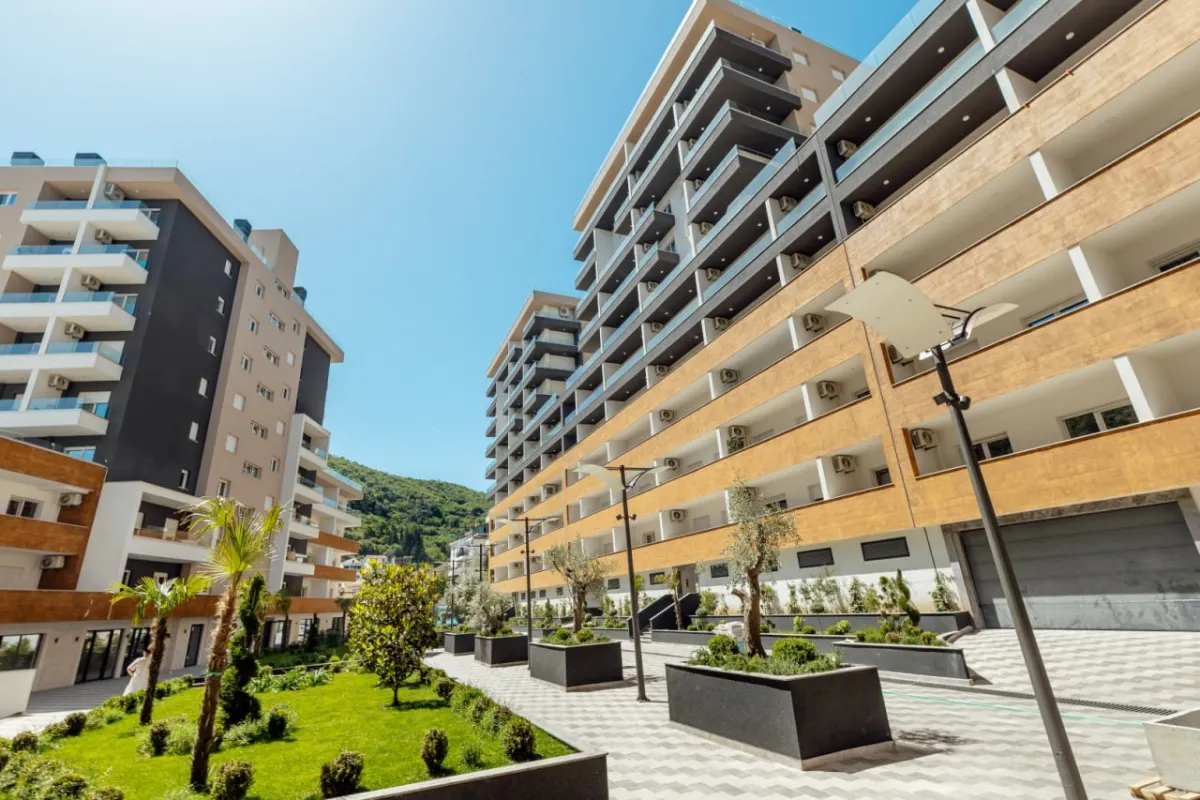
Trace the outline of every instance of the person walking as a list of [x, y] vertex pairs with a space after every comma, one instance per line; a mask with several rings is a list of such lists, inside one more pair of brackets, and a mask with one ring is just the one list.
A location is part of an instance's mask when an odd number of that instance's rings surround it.
[[143, 650], [140, 656], [130, 663], [125, 672], [130, 676], [130, 680], [122, 694], [127, 695], [148, 688], [149, 680], [150, 659], [148, 650]]

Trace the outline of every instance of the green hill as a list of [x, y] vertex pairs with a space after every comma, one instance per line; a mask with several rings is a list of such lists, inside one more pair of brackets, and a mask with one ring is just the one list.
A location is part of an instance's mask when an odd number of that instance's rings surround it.
[[402, 477], [370, 468], [332, 454], [328, 460], [332, 468], [363, 485], [364, 499], [351, 503], [352, 508], [363, 514], [363, 526], [347, 531], [348, 538], [360, 541], [362, 553], [412, 557], [416, 561], [440, 561], [446, 558], [448, 544], [484, 520], [487, 504], [483, 493], [455, 483]]

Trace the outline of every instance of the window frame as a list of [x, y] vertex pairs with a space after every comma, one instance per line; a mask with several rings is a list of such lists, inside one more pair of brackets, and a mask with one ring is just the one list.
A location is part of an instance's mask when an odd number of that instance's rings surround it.
[[[1060, 428], [1067, 440], [1072, 440], [1137, 424], [1141, 420], [1137, 419], [1136, 410], [1131, 401], [1112, 403], [1081, 411], [1059, 418]], [[1092, 414], [1099, 427], [1098, 431], [1072, 436], [1066, 422]], [[1104, 412], [1129, 407], [1134, 412], [1134, 421], [1125, 425], [1109, 427], [1104, 419]]]
[[[805, 550], [800, 550], [796, 552], [798, 569], [817, 569], [829, 566], [833, 566], [835, 562], [831, 547], [822, 547]], [[823, 557], [818, 561], [809, 564], [805, 564], [802, 557], [807, 555], [810, 556], [819, 555]], [[829, 560], [823, 559], [826, 554]]]
[[188, 491], [191, 475], [189, 469], [181, 468], [177, 488], [184, 491]]
[[188, 439], [193, 442], [199, 442], [199, 423], [195, 421], [192, 421], [189, 426], [189, 432]]
[[[903, 536], [880, 539], [860, 543], [860, 551], [864, 562], [891, 560], [901, 558], [907, 558], [911, 557], [911, 553], [908, 543], [907, 537]], [[881, 555], [869, 556], [867, 548], [870, 546], [889, 545], [897, 542], [902, 542], [904, 551], [903, 554], [889, 555]]]
[[218, 296], [217, 299], [217, 313], [224, 316], [225, 302], [224, 297]]
[[218, 341], [216, 337], [210, 336], [209, 335], [209, 339], [207, 351], [210, 355], [217, 356]]
[[259, 324], [256, 318], [252, 317], [247, 317], [247, 326], [249, 331], [253, 334], [257, 335], [259, 328]]
[[200, 377], [199, 381], [198, 392], [199, 396], [207, 397], [208, 381], [206, 377]]
[[228, 499], [231, 486], [229, 479], [218, 479], [216, 492], [217, 496]]

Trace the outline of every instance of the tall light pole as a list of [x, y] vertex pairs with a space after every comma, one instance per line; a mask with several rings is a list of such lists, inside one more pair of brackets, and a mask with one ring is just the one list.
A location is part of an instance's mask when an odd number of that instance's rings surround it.
[[[530, 528], [531, 523], [539, 523], [554, 519], [550, 517], [542, 518], [531, 518], [527, 516], [515, 521], [524, 521], [524, 532], [523, 545], [525, 560], [526, 594], [526, 617], [528, 638], [529, 642], [533, 642], [532, 594], [531, 579], [531, 561]], [[532, 663], [529, 668], [532, 672]]]
[[933, 400], [949, 408], [981, 517], [982, 524], [1013, 621], [1013, 625], [1031, 679], [1031, 683], [1067, 800], [1087, 800], [1086, 792], [1012, 565], [1001, 535], [998, 520], [973, 445], [963, 412], [969, 408], [971, 400], [956, 393], [943, 348], [967, 340], [975, 328], [1017, 308], [1010, 303], [969, 310], [934, 305], [923, 293], [902, 278], [886, 272], [879, 272], [826, 308], [849, 315], [877, 330], [905, 357], [932, 357], [942, 390]]
[[[665, 470], [665, 467], [627, 467], [623, 465], [608, 467], [600, 465], [581, 464], [578, 470], [601, 479], [610, 489], [621, 493], [622, 513], [617, 517], [624, 522], [626, 560], [631, 602], [631, 634], [634, 646], [638, 701], [647, 702], [642, 655], [640, 643], [640, 625], [637, 593], [634, 588], [635, 571], [632, 553], [631, 516], [628, 509], [628, 493], [642, 477]], [[632, 474], [631, 478], [626, 476]]]

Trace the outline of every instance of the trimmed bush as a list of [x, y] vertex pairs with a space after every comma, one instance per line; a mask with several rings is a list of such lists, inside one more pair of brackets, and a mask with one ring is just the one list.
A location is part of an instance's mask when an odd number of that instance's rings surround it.
[[496, 736], [502, 731], [508, 722], [513, 716], [512, 712], [504, 706], [494, 703], [484, 716], [480, 723], [480, 728], [489, 735]]
[[123, 790], [117, 787], [109, 786], [90, 789], [86, 796], [86, 800], [124, 800], [125, 796]]
[[807, 640], [796, 638], [790, 638], [776, 642], [772, 648], [771, 659], [787, 660], [799, 664], [806, 663], [813, 660], [817, 654], [815, 645]]
[[191, 755], [194, 747], [197, 734], [196, 723], [188, 723], [185, 719], [181, 718], [172, 725], [170, 734], [167, 741], [167, 753], [171, 755]]
[[74, 712], [67, 715], [62, 721], [65, 731], [65, 735], [73, 737], [79, 735], [84, 731], [87, 721], [87, 717], [85, 713], [81, 712]]
[[210, 794], [213, 800], [244, 800], [254, 781], [254, 774], [252, 765], [245, 761], [232, 761], [219, 765], [210, 781]]
[[575, 632], [574, 637], [578, 643], [583, 644], [591, 642], [595, 639], [595, 635], [592, 630], [588, 628], [585, 628]]
[[826, 634], [833, 635], [846, 635], [852, 632], [852, 626], [849, 621], [843, 619], [832, 625], [826, 629]]
[[732, 636], [725, 634], [717, 634], [710, 639], [708, 643], [708, 649], [715, 657], [726, 657], [739, 653], [738, 643]]
[[11, 750], [14, 752], [37, 752], [39, 743], [39, 739], [36, 733], [28, 731], [24, 731], [15, 735], [11, 742]]
[[474, 724], [478, 725], [486, 713], [494, 704], [492, 700], [485, 695], [480, 695], [471, 705], [469, 711], [469, 718]]
[[166, 750], [168, 740], [171, 730], [171, 726], [166, 722], [160, 721], [152, 724], [149, 729], [148, 734], [148, 751], [151, 756], [161, 756]]
[[343, 750], [334, 758], [322, 765], [320, 777], [320, 786], [323, 798], [334, 798], [349, 794], [355, 793], [358, 789], [364, 767], [364, 756], [361, 752]]
[[67, 728], [63, 720], [48, 724], [41, 732], [39, 737], [48, 742], [63, 738], [67, 736]]
[[461, 716], [465, 714], [478, 697], [482, 696], [482, 692], [478, 689], [474, 687], [461, 684], [455, 686], [450, 698], [450, 706], [453, 711]]
[[67, 800], [71, 798], [84, 798], [88, 787], [86, 778], [79, 773], [69, 772], [60, 774], [51, 781], [46, 792], [43, 796], [47, 798], [54, 798], [54, 800]]
[[455, 683], [447, 677], [439, 677], [434, 684], [434, 689], [436, 693], [444, 702], [449, 703], [452, 694], [454, 690]]
[[268, 712], [266, 718], [265, 732], [267, 740], [276, 740], [284, 738], [295, 726], [295, 712], [286, 704], [280, 704], [273, 706]]
[[473, 739], [464, 744], [462, 751], [462, 759], [464, 764], [471, 767], [479, 767], [483, 760], [483, 756], [482, 747], [477, 740]]
[[426, 732], [423, 741], [420, 755], [425, 764], [430, 775], [434, 775], [440, 772], [442, 764], [448, 752], [449, 746], [448, 738], [442, 730], [433, 728]]
[[535, 741], [533, 729], [530, 723], [523, 718], [514, 716], [505, 726], [501, 735], [501, 745], [506, 755], [514, 761], [522, 762], [531, 760], [535, 755]]
[[124, 713], [119, 709], [106, 705], [101, 705], [90, 710], [87, 714], [87, 718], [85, 726], [86, 729], [98, 729], [124, 718]]

